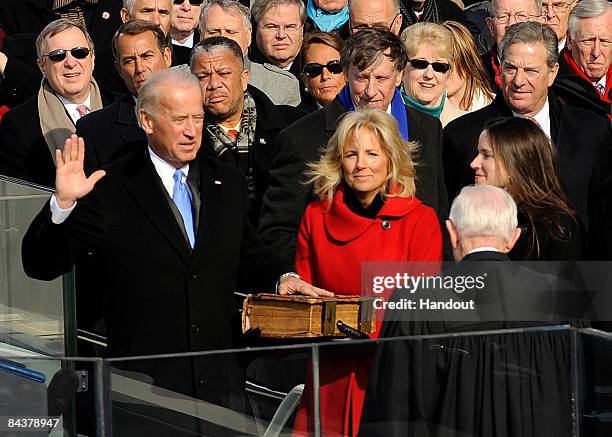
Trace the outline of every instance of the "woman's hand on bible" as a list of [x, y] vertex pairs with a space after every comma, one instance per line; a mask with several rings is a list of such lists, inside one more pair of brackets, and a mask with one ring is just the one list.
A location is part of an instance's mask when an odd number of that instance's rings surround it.
[[296, 294], [312, 296], [322, 296], [331, 297], [335, 295], [332, 292], [316, 287], [301, 279], [293, 276], [287, 276], [280, 279], [278, 287], [278, 294], [283, 295], [294, 295]]

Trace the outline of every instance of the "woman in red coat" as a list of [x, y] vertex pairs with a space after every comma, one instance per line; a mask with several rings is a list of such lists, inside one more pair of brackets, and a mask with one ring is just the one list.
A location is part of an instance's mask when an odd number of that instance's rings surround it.
[[[311, 203], [307, 208], [300, 227], [296, 260], [297, 271], [307, 282], [338, 294], [365, 295], [369, 292], [361, 282], [361, 269], [363, 261], [440, 261], [442, 256], [442, 238], [438, 219], [433, 209], [424, 205], [415, 196], [415, 171], [411, 156], [416, 144], [405, 142], [401, 137], [395, 120], [385, 112], [377, 110], [360, 110], [346, 113], [327, 146], [326, 152], [319, 162], [310, 166], [310, 181], [321, 200]], [[321, 364], [321, 430], [323, 435], [357, 435], [370, 361], [368, 356], [351, 356], [344, 347], [334, 358], [326, 357]], [[312, 394], [307, 387], [297, 414], [294, 430], [296, 434], [311, 434], [313, 429]]]

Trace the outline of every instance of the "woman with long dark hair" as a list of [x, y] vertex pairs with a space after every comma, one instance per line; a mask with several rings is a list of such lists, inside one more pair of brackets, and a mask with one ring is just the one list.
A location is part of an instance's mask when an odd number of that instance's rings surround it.
[[475, 172], [475, 184], [488, 184], [505, 188], [517, 204], [519, 212], [519, 224], [522, 234], [514, 248], [509, 254], [513, 260], [580, 260], [582, 255], [582, 238], [578, 218], [568, 203], [557, 173], [556, 158], [556, 150], [546, 135], [536, 124], [529, 120], [515, 117], [496, 120], [486, 127], [481, 134], [478, 145], [478, 156], [471, 162], [471, 167]]

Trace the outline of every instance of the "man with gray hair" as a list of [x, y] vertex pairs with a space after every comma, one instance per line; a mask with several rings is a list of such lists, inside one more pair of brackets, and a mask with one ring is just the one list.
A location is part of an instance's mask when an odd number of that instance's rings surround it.
[[605, 0], [582, 0], [574, 9], [569, 17], [569, 22], [566, 47], [561, 53], [559, 59], [559, 73], [554, 85], [562, 98], [575, 105], [585, 107], [605, 117], [609, 116], [610, 112], [612, 81], [612, 3]]
[[540, 0], [491, 0], [489, 4], [489, 15], [486, 19], [486, 25], [496, 44], [490, 50], [481, 57], [489, 78], [489, 82], [494, 92], [498, 95], [501, 84], [501, 60], [498, 46], [501, 42], [506, 32], [513, 24], [521, 22], [531, 21], [542, 22], [542, 4]]
[[[107, 172], [99, 170], [87, 177], [83, 171], [84, 143], [75, 135], [68, 139], [62, 152], [57, 151], [56, 192], [31, 225], [22, 246], [24, 270], [32, 277], [47, 281], [71, 270], [75, 262], [88, 257], [99, 268], [87, 279], [105, 290], [103, 310], [106, 324], [109, 356], [149, 355], [235, 348], [240, 330], [240, 318], [233, 291], [240, 288], [272, 290], [279, 277], [279, 291], [309, 294], [332, 294], [311, 286], [294, 275], [286, 275], [275, 259], [257, 238], [247, 219], [244, 177], [240, 171], [199, 154], [204, 118], [202, 93], [197, 79], [187, 71], [168, 69], [155, 72], [140, 89], [137, 110], [139, 122], [147, 136], [148, 146], [116, 162]], [[133, 364], [126, 369], [148, 375], [156, 386], [228, 407], [241, 408], [234, 394], [243, 392], [244, 378], [234, 359], [198, 359]]]
[[[253, 21], [256, 27], [254, 34], [257, 43], [250, 48], [249, 58], [254, 63], [264, 64], [269, 63], [291, 74], [300, 80], [300, 63], [299, 55], [303, 39], [303, 29], [306, 18], [306, 5], [300, 0], [255, 0], [252, 5], [251, 10]], [[252, 84], [264, 91], [274, 86], [273, 77], [264, 82]], [[306, 92], [301, 85], [300, 91], [302, 97]]]
[[0, 125], [0, 174], [8, 175], [50, 187], [54, 186], [55, 161], [55, 151], [63, 147], [65, 139], [75, 132], [76, 121], [90, 112], [101, 108], [109, 101], [103, 97], [97, 84], [92, 75], [95, 57], [93, 43], [84, 26], [67, 19], [59, 19], [46, 26], [37, 38], [37, 60], [43, 79], [37, 94], [5, 114]]
[[[573, 285], [552, 275], [539, 273], [528, 266], [511, 261], [508, 255], [521, 232], [517, 225], [517, 207], [511, 196], [501, 188], [483, 185], [464, 187], [452, 205], [448, 228], [457, 263], [448, 267], [438, 276], [424, 278], [426, 284], [416, 288], [395, 290], [388, 304], [379, 338], [438, 335], [434, 338], [386, 341], [378, 345], [367, 389], [359, 435], [368, 436], [406, 435], [493, 436], [499, 428], [510, 436], [533, 437], [558, 435], [569, 436], [572, 426], [570, 367], [558, 364], [567, 360], [566, 343], [559, 342], [557, 347], [548, 347], [560, 339], [548, 330], [498, 335], [456, 335], [471, 332], [556, 325], [580, 319], [588, 307], [584, 292], [576, 292]], [[508, 369], [521, 369], [518, 373]]]
[[520, 236], [520, 228], [518, 228], [517, 207], [511, 196], [503, 189], [488, 185], [465, 186], [452, 203], [448, 220], [446, 220], [446, 225], [450, 238], [454, 259], [458, 262], [465, 259], [501, 258], [508, 260], [507, 256], [498, 256], [497, 253], [505, 254], [510, 251]]
[[468, 165], [477, 153], [478, 138], [487, 121], [503, 116], [513, 116], [531, 119], [538, 124], [554, 145], [558, 155], [559, 176], [571, 206], [578, 212], [583, 230], [589, 230], [589, 213], [597, 200], [597, 192], [610, 171], [607, 157], [611, 139], [608, 124], [589, 111], [563, 104], [549, 89], [558, 73], [557, 38], [553, 31], [541, 23], [526, 22], [516, 24], [510, 27], [499, 45], [502, 64], [502, 90], [491, 104], [475, 112], [463, 116], [447, 125], [444, 134], [443, 159], [446, 185], [451, 200], [465, 185], [474, 183], [474, 174]]
[[270, 168], [269, 187], [264, 197], [260, 220], [259, 231], [268, 245], [281, 255], [289, 268], [294, 263], [299, 225], [307, 205], [313, 197], [304, 181], [308, 162], [315, 162], [319, 160], [327, 143], [334, 133], [338, 119], [346, 112], [362, 108], [371, 108], [389, 112], [397, 120], [402, 139], [419, 142], [419, 164], [416, 168], [416, 197], [435, 210], [439, 217], [445, 217], [448, 207], [441, 160], [441, 125], [438, 119], [405, 105], [398, 87], [401, 82], [402, 72], [408, 60], [404, 45], [398, 37], [389, 30], [376, 28], [360, 30], [349, 38], [341, 55], [341, 60], [347, 84], [330, 104], [300, 119], [282, 131], [277, 138], [278, 155]]
[[251, 63], [247, 56], [251, 41], [252, 28], [250, 10], [236, 0], [210, 0], [202, 9], [199, 26], [202, 39], [215, 36], [222, 36], [236, 41], [240, 47], [245, 57], [245, 65], [249, 72], [249, 84], [264, 92], [274, 104], [296, 106], [301, 102], [300, 87], [300, 82], [293, 74], [268, 62], [258, 63]]

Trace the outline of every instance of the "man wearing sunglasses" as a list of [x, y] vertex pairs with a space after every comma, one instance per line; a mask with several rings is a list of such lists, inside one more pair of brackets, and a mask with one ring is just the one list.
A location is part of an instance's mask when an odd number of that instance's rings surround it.
[[441, 161], [441, 126], [439, 120], [404, 105], [398, 88], [408, 59], [404, 46], [398, 37], [386, 29], [363, 29], [349, 38], [341, 56], [341, 60], [347, 84], [330, 104], [302, 118], [281, 132], [277, 139], [278, 155], [270, 168], [269, 188], [265, 194], [260, 219], [259, 231], [266, 242], [286, 263], [286, 268], [293, 267], [299, 225], [306, 206], [313, 197], [304, 183], [307, 163], [318, 161], [325, 145], [335, 132], [338, 119], [346, 112], [364, 107], [385, 110], [397, 119], [403, 139], [417, 141], [420, 145], [419, 164], [416, 168], [417, 198], [434, 209], [440, 218], [447, 217], [448, 204]]
[[0, 27], [6, 36], [3, 42], [0, 53], [0, 105], [15, 107], [37, 93], [41, 79], [40, 71], [36, 63], [36, 37], [50, 23], [60, 18], [75, 19], [87, 28], [97, 52], [110, 45], [113, 34], [121, 23], [120, 12], [122, 5], [121, 0], [75, 1], [53, 0], [29, 0], [25, 1], [0, 1]]
[[93, 44], [84, 26], [67, 19], [60, 19], [49, 24], [40, 34], [37, 40], [38, 65], [44, 78], [37, 94], [4, 115], [0, 127], [0, 173], [47, 186], [54, 186], [55, 160], [55, 150], [62, 148], [67, 137], [74, 133], [77, 120], [88, 113], [98, 110], [108, 101], [102, 97], [99, 87], [92, 77], [94, 62]]
[[204, 39], [194, 49], [191, 66], [191, 71], [199, 80], [204, 96], [205, 123], [202, 146], [204, 152], [240, 169], [246, 177], [249, 200], [249, 217], [253, 225], [257, 225], [263, 195], [267, 188], [268, 170], [275, 155], [274, 142], [279, 132], [302, 115], [301, 110], [289, 106], [275, 105], [258, 89], [248, 85], [249, 71], [245, 69], [242, 51], [236, 42], [228, 38], [216, 36]]
[[550, 89], [558, 70], [557, 38], [553, 31], [542, 23], [526, 22], [510, 26], [499, 46], [502, 66], [502, 91], [491, 104], [477, 111], [465, 115], [448, 124], [444, 130], [443, 159], [446, 185], [451, 199], [466, 185], [473, 184], [474, 174], [469, 165], [477, 154], [478, 139], [486, 123], [498, 117], [516, 116], [530, 119], [540, 127], [555, 147], [558, 159], [558, 169], [561, 182], [569, 204], [578, 214], [581, 230], [587, 234], [594, 219], [593, 213], [602, 183], [610, 172], [607, 152], [611, 143], [609, 123], [588, 110], [563, 104]]
[[198, 28], [198, 24], [203, 0], [173, 0], [172, 10], [170, 24], [170, 35], [172, 39], [172, 48], [174, 65], [189, 64], [192, 47], [200, 40], [200, 34]]

